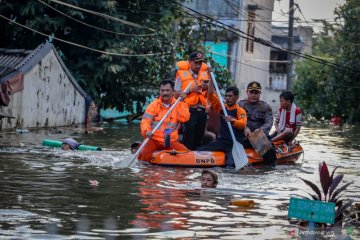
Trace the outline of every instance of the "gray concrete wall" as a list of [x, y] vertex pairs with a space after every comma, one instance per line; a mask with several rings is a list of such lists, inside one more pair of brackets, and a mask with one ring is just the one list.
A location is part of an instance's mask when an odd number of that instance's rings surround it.
[[1, 107], [0, 111], [15, 117], [15, 119], [8, 119], [6, 118], [0, 119], [0, 129], [40, 127], [46, 127], [63, 126], [85, 122], [85, 98], [74, 86], [65, 73], [52, 49], [41, 61], [41, 62], [33, 67], [32, 70], [24, 75], [24, 90], [11, 96], [11, 100], [8, 107]]

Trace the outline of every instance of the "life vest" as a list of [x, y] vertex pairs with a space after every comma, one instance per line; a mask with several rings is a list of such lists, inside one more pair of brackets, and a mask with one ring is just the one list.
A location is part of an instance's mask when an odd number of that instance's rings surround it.
[[[208, 67], [206, 64], [202, 63], [202, 65], [198, 73], [198, 76], [196, 80], [190, 71], [190, 65], [188, 61], [180, 61], [175, 65], [177, 65], [177, 69], [176, 78], [180, 78], [180, 79], [182, 83], [182, 90], [183, 92], [191, 81], [192, 83], [191, 89], [192, 88], [196, 86], [201, 86], [201, 81], [204, 80], [209, 80], [209, 75], [207, 71]], [[206, 106], [206, 97], [204, 94], [197, 92], [192, 92], [188, 94], [187, 95], [184, 101], [187, 103], [189, 107], [196, 105], [199, 101], [205, 108]]]

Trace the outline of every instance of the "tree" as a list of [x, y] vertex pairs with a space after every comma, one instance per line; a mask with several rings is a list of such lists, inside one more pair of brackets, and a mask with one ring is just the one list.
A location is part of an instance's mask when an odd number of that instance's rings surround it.
[[319, 63], [316, 63], [310, 60], [305, 60], [296, 63], [296, 68], [297, 78], [295, 82], [293, 90], [296, 95], [296, 101], [301, 107], [305, 113], [313, 116], [318, 119], [322, 117], [330, 118], [334, 113], [332, 109], [332, 104], [328, 101], [332, 98], [327, 93], [326, 88], [328, 88], [327, 83], [329, 80], [330, 68], [326, 67]]
[[333, 94], [336, 96], [337, 102], [336, 101], [337, 110], [342, 116], [350, 122], [356, 123], [360, 123], [360, 107], [358, 103], [360, 102], [360, 96], [359, 92], [360, 86], [360, 50], [359, 46], [360, 32], [359, 18], [360, 14], [360, 0], [347, 0], [343, 5], [336, 9], [338, 16], [345, 22], [339, 33], [339, 36], [337, 41], [337, 45], [340, 50], [340, 54], [336, 58], [336, 64], [352, 68], [348, 70], [340, 69], [333, 69], [331, 85], [333, 90]]
[[[335, 111], [337, 102], [332, 95], [332, 91], [330, 83], [331, 79], [331, 67], [323, 65], [323, 64], [306, 59], [306, 60], [296, 62], [296, 70], [297, 78], [294, 84], [293, 90], [296, 95], [296, 100], [304, 112], [313, 116], [318, 119], [323, 117], [328, 118], [339, 113]], [[322, 31], [313, 37], [313, 55], [317, 56], [325, 61], [334, 62], [334, 59], [338, 51], [335, 40], [337, 32], [338, 24], [331, 24], [323, 20], [323, 31]]]
[[312, 114], [316, 117], [324, 117], [328, 118], [334, 115], [339, 115], [346, 121], [353, 123], [360, 123], [360, 107], [358, 103], [360, 100], [359, 88], [360, 90], [360, 50], [358, 40], [360, 37], [360, 26], [358, 23], [360, 12], [360, 0], [347, 0], [345, 4], [334, 10], [341, 22], [334, 24], [324, 23], [324, 30], [314, 41], [314, 54], [318, 55], [328, 61], [335, 63], [338, 66], [330, 67], [309, 61], [308, 60], [298, 64], [296, 70], [299, 78], [295, 81], [294, 91], [298, 95], [297, 99], [302, 105], [304, 112]]
[[[69, 0], [65, 2], [80, 8], [87, 9], [114, 17], [106, 18], [86, 12], [61, 4], [55, 3], [50, 0], [30, 0], [26, 1], [18, 0], [1, 0], [0, 14], [10, 18], [16, 17], [17, 22], [50, 35], [91, 48], [107, 52], [135, 55], [140, 54], [155, 54], [150, 56], [117, 56], [91, 51], [54, 40], [54, 44], [65, 56], [65, 62], [81, 86], [104, 107], [114, 107], [121, 111], [126, 109], [131, 112], [136, 111], [133, 107], [134, 101], [138, 105], [136, 109], [140, 111], [148, 96], [156, 94], [159, 81], [168, 78], [174, 78], [175, 72], [175, 62], [178, 58], [177, 54], [182, 57], [195, 49], [201, 49], [201, 43], [204, 38], [202, 34], [190, 35], [195, 24], [201, 24], [201, 31], [209, 31], [209, 26], [193, 18], [189, 18], [173, 1], [143, 0], [91, 0], [87, 1]], [[3, 26], [0, 37], [0, 47], [33, 49], [47, 38], [15, 25], [2, 22]], [[226, 84], [230, 83], [229, 73], [220, 68], [217, 74], [221, 83]], [[122, 19], [131, 22], [129, 25], [112, 18]]]

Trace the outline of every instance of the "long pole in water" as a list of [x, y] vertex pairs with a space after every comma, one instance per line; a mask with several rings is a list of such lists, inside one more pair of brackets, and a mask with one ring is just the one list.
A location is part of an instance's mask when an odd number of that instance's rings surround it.
[[[242, 145], [236, 139], [231, 125], [230, 122], [227, 122], [228, 127], [230, 132], [233, 143], [233, 147], [232, 152], [235, 164], [235, 169], [239, 169], [247, 165], [248, 161], [248, 159], [244, 149]], [[226, 109], [217, 84], [215, 77], [212, 71], [210, 71], [211, 78], [212, 78], [215, 89], [225, 116], [225, 117], [229, 116]], [[210, 62], [207, 63], [208, 67], [211, 67]]]
[[[152, 133], [152, 135], [156, 132], [159, 127], [160, 127], [167, 117], [172, 111], [174, 109], [181, 99], [181, 97], [180, 96], [167, 112], [157, 125], [153, 128]], [[150, 139], [148, 136], [143, 142], [136, 152], [132, 157], [128, 166], [129, 167], [131, 166], [133, 162], [137, 157], [138, 155], [145, 146]], [[186, 93], [188, 92], [192, 84], [192, 82], [190, 82], [184, 91]]]

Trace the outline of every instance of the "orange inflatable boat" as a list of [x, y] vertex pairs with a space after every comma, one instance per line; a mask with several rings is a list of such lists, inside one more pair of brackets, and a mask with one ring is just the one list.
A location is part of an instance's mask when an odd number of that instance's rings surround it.
[[[154, 153], [153, 157], [149, 162], [156, 165], [171, 166], [194, 167], [216, 167], [214, 166], [224, 167], [226, 162], [225, 159], [225, 154], [222, 152], [196, 151], [185, 151], [166, 150]], [[276, 143], [275, 146], [277, 154], [277, 159], [276, 163], [279, 164], [293, 163], [293, 162], [297, 161], [303, 152], [302, 147], [298, 144], [290, 148], [282, 143]], [[259, 154], [253, 149], [246, 149], [246, 153], [248, 157], [249, 164], [260, 164], [264, 161]]]
[[[277, 159], [276, 160], [276, 164], [284, 164], [293, 163], [298, 160], [303, 153], [303, 149], [299, 143], [295, 144], [294, 146], [290, 147], [282, 142], [277, 142], [279, 143], [274, 143], [274, 144], [276, 151], [276, 155]], [[252, 164], [256, 164], [260, 163], [260, 165], [263, 161], [262, 157], [253, 149], [245, 149], [246, 153], [248, 157], [248, 162]]]
[[222, 152], [197, 151], [177, 151], [166, 150], [154, 153], [153, 157], [150, 161], [150, 163], [158, 165], [174, 166], [193, 167], [206, 167], [225, 166], [225, 154]]

